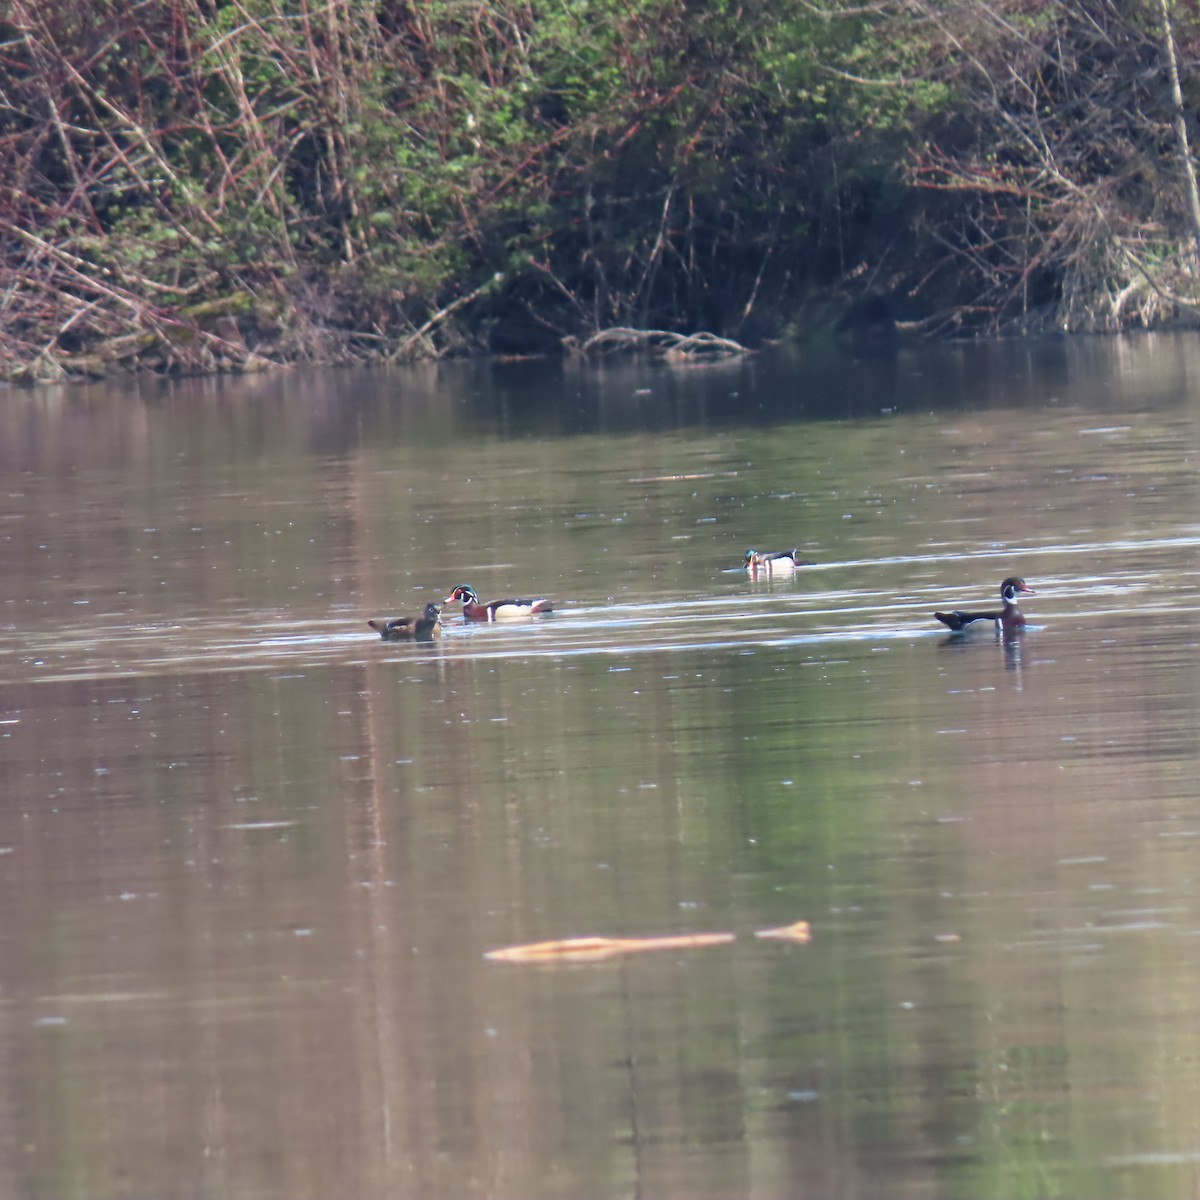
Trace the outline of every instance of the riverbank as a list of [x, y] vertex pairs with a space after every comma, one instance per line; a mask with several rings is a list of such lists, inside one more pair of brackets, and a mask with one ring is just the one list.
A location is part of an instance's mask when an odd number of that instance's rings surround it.
[[1190, 63], [1200, 60], [1198, 16], [1147, 3], [1094, 13], [1066, 4], [1044, 5], [1034, 22], [1018, 0], [960, 7], [951, 29], [941, 7], [766, 2], [748, 9], [675, 0], [582, 1], [552, 15], [500, 0], [475, 5], [369, 6], [333, 0], [316, 15], [276, 0], [152, 0], [134, 7], [13, 0], [0, 26], [7, 75], [0, 131], [0, 379], [35, 382], [149, 371], [182, 374], [458, 356], [556, 354], [610, 328], [713, 334], [752, 347], [822, 328], [862, 335], [938, 337], [1165, 327], [1190, 319], [1199, 298], [1200, 201], [1189, 146]]

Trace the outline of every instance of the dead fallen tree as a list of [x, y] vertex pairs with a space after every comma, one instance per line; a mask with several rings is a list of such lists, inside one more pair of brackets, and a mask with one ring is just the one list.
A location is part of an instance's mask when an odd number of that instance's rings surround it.
[[665, 330], [643, 330], [626, 327], [612, 327], [598, 332], [584, 339], [569, 337], [562, 339], [566, 352], [586, 357], [606, 353], [647, 351], [661, 355], [670, 361], [683, 362], [705, 361], [749, 354], [750, 350], [736, 341], [706, 332], [699, 332], [687, 335]]
[[253, 308], [253, 298], [234, 296], [220, 302], [187, 303], [186, 289], [174, 288], [168, 304], [159, 303], [154, 282], [88, 259], [74, 251], [70, 237], [40, 236], [0, 216], [0, 245], [9, 252], [0, 261], [0, 323], [6, 334], [0, 341], [0, 377], [23, 384], [100, 377], [137, 370], [186, 373], [257, 370], [271, 364], [248, 347], [238, 321]]

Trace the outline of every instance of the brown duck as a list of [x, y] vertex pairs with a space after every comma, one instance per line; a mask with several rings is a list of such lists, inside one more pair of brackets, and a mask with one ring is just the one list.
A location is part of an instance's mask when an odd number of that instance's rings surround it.
[[405, 617], [382, 620], [369, 619], [367, 624], [378, 632], [384, 641], [399, 641], [430, 640], [441, 636], [442, 628], [440, 620], [441, 604], [429, 601], [421, 615], [414, 617]]

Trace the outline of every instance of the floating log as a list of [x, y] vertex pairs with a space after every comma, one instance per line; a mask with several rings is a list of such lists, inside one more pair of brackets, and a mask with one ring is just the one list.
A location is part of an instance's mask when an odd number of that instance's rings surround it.
[[754, 932], [757, 938], [774, 940], [789, 941], [805, 944], [811, 941], [811, 929], [808, 921], [800, 920], [788, 926], [758, 931]]
[[635, 329], [627, 327], [612, 327], [598, 332], [585, 339], [565, 338], [563, 344], [568, 350], [584, 356], [603, 352], [647, 350], [662, 355], [670, 361], [690, 362], [732, 357], [748, 354], [750, 350], [736, 341], [703, 331], [687, 335], [672, 331]]
[[703, 933], [699, 934], [642, 938], [616, 938], [593, 936], [528, 944], [490, 951], [483, 956], [492, 961], [519, 963], [596, 962], [624, 955], [643, 952], [697, 948], [730, 943], [736, 939], [733, 933]]
[[[620, 938], [593, 936], [547, 941], [504, 948], [488, 952], [483, 956], [491, 961], [516, 963], [597, 962], [628, 954], [698, 948], [731, 943], [736, 939], [736, 934], [721, 932], [641, 938]], [[761, 939], [789, 941], [804, 945], [812, 940], [809, 922], [802, 920], [784, 927], [756, 931], [755, 936]]]

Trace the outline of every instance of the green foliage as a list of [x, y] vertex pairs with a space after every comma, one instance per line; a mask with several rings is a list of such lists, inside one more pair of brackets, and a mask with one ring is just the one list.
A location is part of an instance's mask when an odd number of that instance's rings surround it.
[[[829, 227], [817, 213], [843, 204], [827, 168], [833, 142], [863, 119], [850, 84], [822, 73], [827, 61], [864, 54], [865, 21], [832, 21], [778, 0], [693, 5], [684, 0], [578, 0], [537, 6], [520, 0], [428, 0], [418, 9], [394, 0], [370, 6], [335, 0], [318, 15], [277, 0], [185, 0], [126, 8], [77, 2], [56, 26], [39, 25], [42, 40], [78, 80], [62, 97], [81, 128], [104, 128], [105, 136], [75, 142], [76, 162], [58, 161], [51, 187], [68, 207], [79, 203], [81, 175], [91, 207], [88, 259], [133, 287], [220, 289], [316, 271], [333, 278], [345, 265], [400, 297], [410, 323], [500, 269], [512, 277], [503, 305], [519, 295], [528, 319], [564, 332], [617, 321], [728, 326], [767, 273], [778, 296]], [[895, 98], [877, 128], [898, 129], [905, 104]]]
[[[736, 335], [778, 333], [798, 298], [814, 287], [906, 290], [929, 245], [953, 242], [955, 230], [989, 221], [998, 260], [1023, 255], [1016, 214], [1051, 210], [1028, 182], [1036, 176], [1014, 130], [1021, 86], [1045, 105], [1041, 131], [1061, 132], [1065, 164], [1085, 186], [1103, 175], [1123, 205], [1169, 221], [1164, 143], [1147, 116], [1153, 104], [1155, 17], [1136, 4], [1101, 35], [1068, 5], [865, 5], [844, 0], [331, 0], [319, 9], [297, 8], [287, 0], [15, 1], [4, 34], [11, 49], [9, 101], [0, 128], [11, 149], [1, 217], [12, 229], [36, 229], [84, 266], [58, 285], [86, 307], [69, 324], [76, 340], [113, 330], [138, 305], [111, 299], [114, 282], [145, 304], [147, 315], [185, 295], [192, 306], [257, 287], [265, 297], [293, 293], [295, 321], [341, 332], [344, 348], [381, 330], [411, 330], [500, 270], [505, 287], [482, 296], [459, 317], [514, 345], [541, 329], [541, 337], [583, 332], [609, 324], [703, 328]], [[1095, 126], [1100, 96], [1110, 110], [1129, 79], [1152, 81], [1139, 95], [1136, 119], [1106, 138]], [[1009, 225], [1000, 186], [1025, 197]], [[54, 137], [43, 126], [48, 95], [62, 123]], [[1181, 45], [1200, 40], [1190, 14], [1180, 27]], [[964, 224], [963, 197], [985, 199]], [[43, 345], [57, 317], [30, 338]]]

